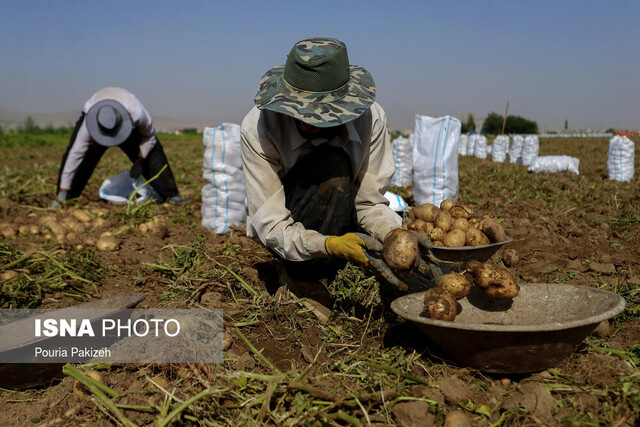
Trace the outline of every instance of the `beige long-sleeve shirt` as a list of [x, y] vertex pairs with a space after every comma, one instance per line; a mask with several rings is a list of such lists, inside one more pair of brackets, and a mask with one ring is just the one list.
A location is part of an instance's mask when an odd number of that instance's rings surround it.
[[[125, 89], [114, 87], [106, 87], [93, 94], [90, 99], [86, 101], [82, 111], [85, 115], [90, 110], [93, 105], [103, 100], [113, 100], [117, 101], [125, 107], [128, 111], [133, 124], [133, 127], [137, 129], [141, 137], [140, 144], [140, 157], [145, 158], [157, 142], [155, 129], [150, 115], [135, 95]], [[83, 121], [70, 150], [61, 175], [60, 188], [65, 189], [69, 189], [76, 173], [92, 140], [86, 125], [85, 121]]]
[[241, 130], [243, 171], [247, 196], [248, 217], [246, 229], [248, 235], [288, 260], [299, 261], [328, 256], [325, 247], [326, 236], [314, 230], [306, 229], [301, 223], [294, 221], [289, 210], [285, 206], [285, 196], [282, 180], [300, 158], [311, 152], [319, 143], [326, 143], [343, 148], [351, 158], [357, 191], [355, 202], [358, 220], [361, 227], [381, 242], [389, 231], [401, 226], [401, 217], [388, 207], [389, 203], [384, 195], [395, 169], [386, 123], [386, 114], [378, 104], [374, 103], [361, 117], [345, 125], [347, 132], [329, 141], [307, 141], [299, 134], [293, 118], [286, 115], [254, 107], [243, 120]]

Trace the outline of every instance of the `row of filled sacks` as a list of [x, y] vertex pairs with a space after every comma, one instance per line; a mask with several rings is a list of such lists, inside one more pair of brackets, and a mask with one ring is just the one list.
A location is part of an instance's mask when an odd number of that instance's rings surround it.
[[525, 137], [521, 135], [500, 135], [495, 138], [492, 145], [488, 145], [487, 139], [484, 135], [472, 134], [462, 134], [458, 146], [458, 154], [468, 156], [474, 156], [485, 160], [490, 154], [492, 161], [501, 163], [505, 161], [508, 154], [510, 163], [515, 163], [527, 165], [531, 165], [539, 153], [539, 141], [537, 136], [533, 135], [529, 135]]

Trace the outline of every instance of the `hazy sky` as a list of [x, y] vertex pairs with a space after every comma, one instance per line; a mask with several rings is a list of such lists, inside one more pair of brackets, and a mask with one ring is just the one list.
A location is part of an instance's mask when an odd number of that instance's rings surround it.
[[262, 74], [273, 66], [283, 64], [294, 42], [310, 36], [331, 36], [346, 42], [351, 63], [366, 67], [376, 80], [378, 102], [386, 109], [391, 129], [413, 128], [415, 114], [464, 116], [471, 111], [480, 119], [492, 111], [502, 114], [509, 100], [509, 113], [537, 121], [541, 129], [561, 129], [566, 118], [570, 128], [640, 128], [640, 1], [490, 1], [336, 1], [330, 0], [298, 1], [159, 1], [137, 0], [80, 1], [0, 0], [0, 106], [29, 113], [78, 111], [93, 92], [104, 86], [122, 86], [134, 92], [152, 114], [215, 125], [227, 121], [239, 123], [250, 108]]

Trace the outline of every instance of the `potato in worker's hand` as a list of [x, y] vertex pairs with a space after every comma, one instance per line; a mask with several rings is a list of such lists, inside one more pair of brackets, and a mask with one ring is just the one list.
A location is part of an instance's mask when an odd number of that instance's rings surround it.
[[396, 228], [386, 235], [383, 245], [382, 257], [388, 266], [394, 270], [407, 270], [418, 264], [419, 259], [419, 254], [418, 239], [411, 231], [400, 228]]

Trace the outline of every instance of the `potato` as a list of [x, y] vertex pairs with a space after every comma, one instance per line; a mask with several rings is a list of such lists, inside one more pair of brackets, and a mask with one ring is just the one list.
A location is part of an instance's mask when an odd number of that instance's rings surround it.
[[424, 304], [424, 310], [427, 314], [429, 318], [448, 321], [453, 321], [456, 317], [458, 305], [454, 297], [448, 292], [440, 288], [433, 288], [428, 290], [425, 294], [423, 302]]
[[444, 247], [444, 243], [442, 241], [436, 240], [432, 240], [432, 246], [440, 247]]
[[467, 210], [465, 207], [458, 205], [453, 207], [449, 210], [449, 214], [455, 219], [462, 218], [468, 219], [472, 216], [471, 215]]
[[107, 252], [111, 252], [119, 249], [119, 241], [112, 235], [104, 235], [100, 237], [96, 243], [96, 248], [101, 251]]
[[458, 229], [466, 232], [466, 231], [469, 227], [469, 222], [467, 219], [463, 218], [458, 218], [454, 220], [451, 228], [454, 229]]
[[69, 217], [65, 218], [61, 221], [61, 225], [69, 232], [73, 232], [79, 234], [83, 234], [86, 230], [86, 226], [82, 223], [78, 222], [74, 219], [72, 217]]
[[417, 231], [422, 233], [427, 234], [428, 230], [427, 229], [427, 222], [418, 218], [415, 218], [409, 222], [406, 227], [408, 230]]
[[17, 227], [13, 224], [3, 224], [2, 228], [0, 229], [0, 233], [2, 234], [5, 239], [11, 239], [16, 237], [17, 231]]
[[58, 223], [56, 217], [52, 217], [48, 216], [50, 217], [45, 217], [40, 221], [41, 225], [42, 225], [47, 228], [51, 231], [53, 235], [57, 235], [64, 234], [66, 233], [66, 229], [59, 223]]
[[100, 217], [98, 218], [96, 218], [93, 222], [93, 227], [96, 228], [101, 228], [105, 226], [106, 225], [106, 221], [104, 218]]
[[503, 227], [494, 220], [491, 219], [483, 221], [482, 226], [482, 230], [485, 235], [489, 238], [491, 242], [502, 242], [508, 240], [505, 233]]
[[72, 215], [78, 222], [87, 224], [90, 223], [92, 219], [91, 216], [82, 210], [78, 209], [72, 211]]
[[450, 273], [443, 275], [437, 283], [438, 288], [442, 289], [450, 293], [457, 300], [458, 300], [468, 295], [471, 285], [465, 276], [457, 273]]
[[443, 239], [444, 245], [448, 247], [460, 247], [465, 246], [466, 240], [466, 235], [464, 231], [457, 229], [453, 229], [447, 233]]
[[440, 207], [441, 210], [446, 212], [447, 211], [448, 211], [457, 204], [454, 200], [448, 199], [446, 199], [441, 202]]
[[466, 270], [474, 277], [475, 284], [482, 289], [485, 294], [493, 298], [502, 299], [511, 299], [518, 295], [519, 291], [519, 287], [509, 272], [505, 269], [489, 263], [483, 263], [476, 261], [469, 261], [466, 266]]
[[424, 204], [413, 208], [412, 210], [414, 217], [422, 220], [428, 222], [434, 222], [436, 215], [441, 211], [438, 207], [432, 204]]
[[486, 245], [490, 244], [490, 242], [486, 235], [479, 230], [475, 228], [470, 228], [465, 232], [466, 238], [466, 246], [479, 246]]
[[469, 228], [472, 228], [479, 229], [480, 227], [478, 219], [474, 218], [471, 218], [468, 220]]
[[[79, 381], [77, 379], [74, 383], [73, 390], [74, 396], [79, 399], [83, 398], [87, 395], [91, 394], [91, 391], [83, 384]], [[86, 372], [85, 371], [85, 375], [100, 383], [104, 383], [102, 376], [98, 371], [90, 370]]]
[[454, 411], [450, 412], [445, 416], [444, 423], [444, 427], [472, 427], [473, 425], [471, 421], [463, 411], [459, 410]]
[[513, 249], [505, 249], [502, 255], [502, 260], [507, 267], [511, 267], [518, 263], [520, 259], [517, 251]]
[[151, 223], [149, 226], [148, 231], [150, 235], [158, 238], [163, 239], [167, 237], [169, 232], [168, 227], [165, 223], [161, 222], [162, 223]]
[[96, 246], [97, 241], [96, 240], [94, 237], [89, 237], [91, 236], [87, 237], [86, 237], [83, 242], [85, 246]]
[[449, 213], [447, 212], [441, 212], [439, 213], [438, 213], [434, 221], [434, 226], [441, 229], [446, 232], [450, 230], [453, 223], [453, 219]]
[[107, 215], [108, 211], [109, 210], [105, 208], [101, 208], [97, 207], [99, 208], [91, 208], [90, 211], [93, 214], [97, 217], [103, 217]]
[[39, 229], [38, 225], [34, 224], [30, 224], [32, 225], [29, 225], [29, 234], [34, 235], [36, 235], [40, 233], [40, 229]]
[[396, 270], [407, 270], [417, 264], [419, 256], [418, 238], [410, 231], [401, 228], [397, 228], [393, 230], [384, 238], [382, 256], [385, 261], [390, 268]]
[[437, 241], [443, 241], [444, 237], [445, 237], [446, 233], [445, 231], [438, 227], [435, 227], [428, 232], [427, 235], [432, 241], [432, 242]]
[[67, 244], [73, 245], [78, 244], [80, 240], [77, 233], [70, 231], [65, 236], [65, 240]]
[[0, 281], [6, 281], [19, 277], [20, 274], [16, 271], [12, 270], [6, 270], [1, 273], [0, 274]]

